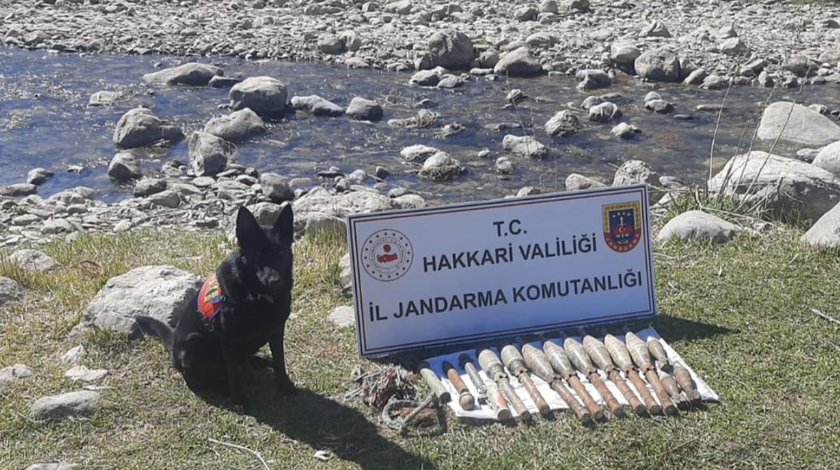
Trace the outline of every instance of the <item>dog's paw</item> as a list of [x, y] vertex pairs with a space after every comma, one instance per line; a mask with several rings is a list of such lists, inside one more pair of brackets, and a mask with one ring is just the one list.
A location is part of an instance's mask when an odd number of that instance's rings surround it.
[[296, 394], [298, 390], [294, 383], [290, 380], [283, 380], [285, 381], [278, 382], [276, 387], [276, 391], [279, 396], [290, 396]]

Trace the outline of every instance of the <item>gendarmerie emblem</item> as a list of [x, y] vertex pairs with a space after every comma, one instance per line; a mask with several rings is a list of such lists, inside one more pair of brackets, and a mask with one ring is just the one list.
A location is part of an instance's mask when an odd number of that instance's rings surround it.
[[604, 205], [602, 208], [604, 237], [607, 244], [611, 249], [617, 252], [627, 252], [636, 247], [640, 240], [642, 235], [641, 212], [641, 206], [639, 202], [624, 203]]
[[372, 277], [378, 280], [386, 282], [397, 280], [407, 273], [413, 262], [414, 254], [412, 245], [405, 235], [395, 230], [385, 229], [373, 233], [365, 242], [362, 248], [362, 261], [365, 271]]

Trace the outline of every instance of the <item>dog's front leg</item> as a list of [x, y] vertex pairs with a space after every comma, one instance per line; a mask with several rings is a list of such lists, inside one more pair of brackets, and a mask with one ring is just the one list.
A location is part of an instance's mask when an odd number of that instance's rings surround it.
[[278, 331], [278, 332], [271, 336], [269, 343], [272, 354], [277, 392], [282, 395], [289, 395], [295, 393], [296, 387], [287, 374], [284, 353], [284, 344], [285, 322]]
[[223, 338], [222, 343], [222, 349], [226, 371], [228, 382], [228, 386], [229, 392], [235, 404], [241, 406], [244, 413], [250, 412], [250, 404], [245, 395], [243, 387], [243, 381], [240, 364], [237, 351], [231, 341]]

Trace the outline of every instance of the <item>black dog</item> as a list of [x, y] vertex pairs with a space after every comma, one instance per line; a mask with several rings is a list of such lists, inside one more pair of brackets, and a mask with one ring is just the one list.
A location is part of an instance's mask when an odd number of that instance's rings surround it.
[[240, 208], [237, 217], [236, 233], [238, 241], [238, 249], [221, 263], [214, 274], [210, 275], [199, 293], [185, 309], [177, 314], [175, 328], [149, 317], [138, 317], [137, 322], [142, 332], [160, 338], [170, 353], [174, 364], [191, 387], [223, 389], [225, 384], [235, 403], [246, 411], [250, 408], [244, 393], [241, 373], [243, 365], [252, 360], [259, 349], [269, 343], [273, 358], [273, 365], [278, 392], [283, 395], [294, 393], [295, 387], [286, 372], [284, 353], [284, 338], [285, 324], [290, 314], [293, 279], [293, 261], [292, 246], [294, 229], [292, 208], [286, 203], [273, 227], [264, 230], [246, 208]]

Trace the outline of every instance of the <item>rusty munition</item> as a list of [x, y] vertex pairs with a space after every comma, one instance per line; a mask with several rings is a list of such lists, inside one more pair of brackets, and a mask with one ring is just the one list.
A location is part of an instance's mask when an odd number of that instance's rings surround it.
[[505, 399], [512, 407], [522, 422], [528, 422], [531, 418], [530, 413], [522, 401], [514, 391], [509, 381], [501, 361], [494, 351], [488, 348], [483, 348], [478, 353], [479, 364], [485, 372], [496, 384], [501, 391]]
[[615, 366], [605, 345], [600, 341], [590, 335], [583, 336], [583, 346], [590, 357], [600, 369], [604, 370], [608, 377], [617, 387], [638, 416], [643, 416], [647, 414], [645, 406], [631, 389], [626, 382], [621, 376], [618, 369]]
[[629, 330], [625, 332], [625, 342], [628, 350], [633, 361], [644, 374], [654, 391], [666, 414], [673, 415], [679, 412], [667, 393], [652, 363], [651, 358], [646, 343]]
[[461, 378], [458, 372], [451, 363], [444, 361], [442, 367], [447, 376], [447, 377], [455, 388], [459, 395], [459, 404], [463, 410], [471, 410], [475, 408], [475, 399], [470, 392], [468, 388]]
[[523, 342], [522, 353], [525, 362], [529, 369], [536, 375], [549, 384], [581, 422], [585, 425], [592, 425], [592, 416], [574, 397], [562, 382], [560, 377], [555, 373], [550, 363], [548, 358], [543, 351], [529, 344]]
[[656, 361], [655, 363], [659, 368], [659, 379], [668, 394], [680, 409], [687, 409], [689, 405], [687, 399], [684, 399], [680, 392], [680, 388], [672, 375], [673, 371], [672, 365], [664, 348], [659, 340], [655, 338], [648, 338], [647, 345], [648, 351]]
[[450, 401], [451, 397], [449, 393], [438, 378], [435, 372], [430, 369], [430, 365], [426, 361], [419, 363], [418, 367], [420, 374], [441, 403], [446, 403]]
[[544, 340], [543, 345], [543, 350], [547, 356], [551, 365], [571, 387], [575, 391], [591, 414], [593, 418], [598, 421], [604, 421], [605, 417], [601, 408], [585, 388], [577, 376], [566, 353], [562, 347], [551, 341]]
[[674, 376], [682, 389], [684, 390], [691, 404], [697, 406], [701, 400], [700, 394], [692, 380], [691, 376], [687, 369], [678, 364], [674, 364]]
[[635, 388], [650, 413], [659, 415], [663, 413], [662, 407], [658, 404], [650, 393], [636, 370], [634, 366], [629, 352], [625, 344], [613, 336], [604, 332], [604, 343], [614, 363], [623, 371]]
[[610, 391], [598, 373], [582, 344], [561, 332], [561, 337], [564, 341], [563, 346], [575, 367], [583, 373], [595, 387], [606, 403], [612, 414], [617, 417], [625, 417], [626, 415], [623, 408]]
[[470, 380], [475, 387], [478, 395], [478, 401], [482, 402], [488, 393], [487, 387], [481, 378], [475, 366], [471, 357], [467, 354], [461, 354], [459, 357], [459, 363], [466, 372]]
[[497, 419], [500, 421], [508, 421], [513, 419], [513, 415], [509, 408], [507, 403], [499, 388], [493, 385], [486, 386], [487, 400], [496, 415]]
[[512, 344], [505, 344], [501, 350], [501, 357], [506, 367], [522, 384], [542, 415], [551, 415], [551, 410], [544, 398], [535, 385], [525, 364], [524, 359], [517, 348]]

